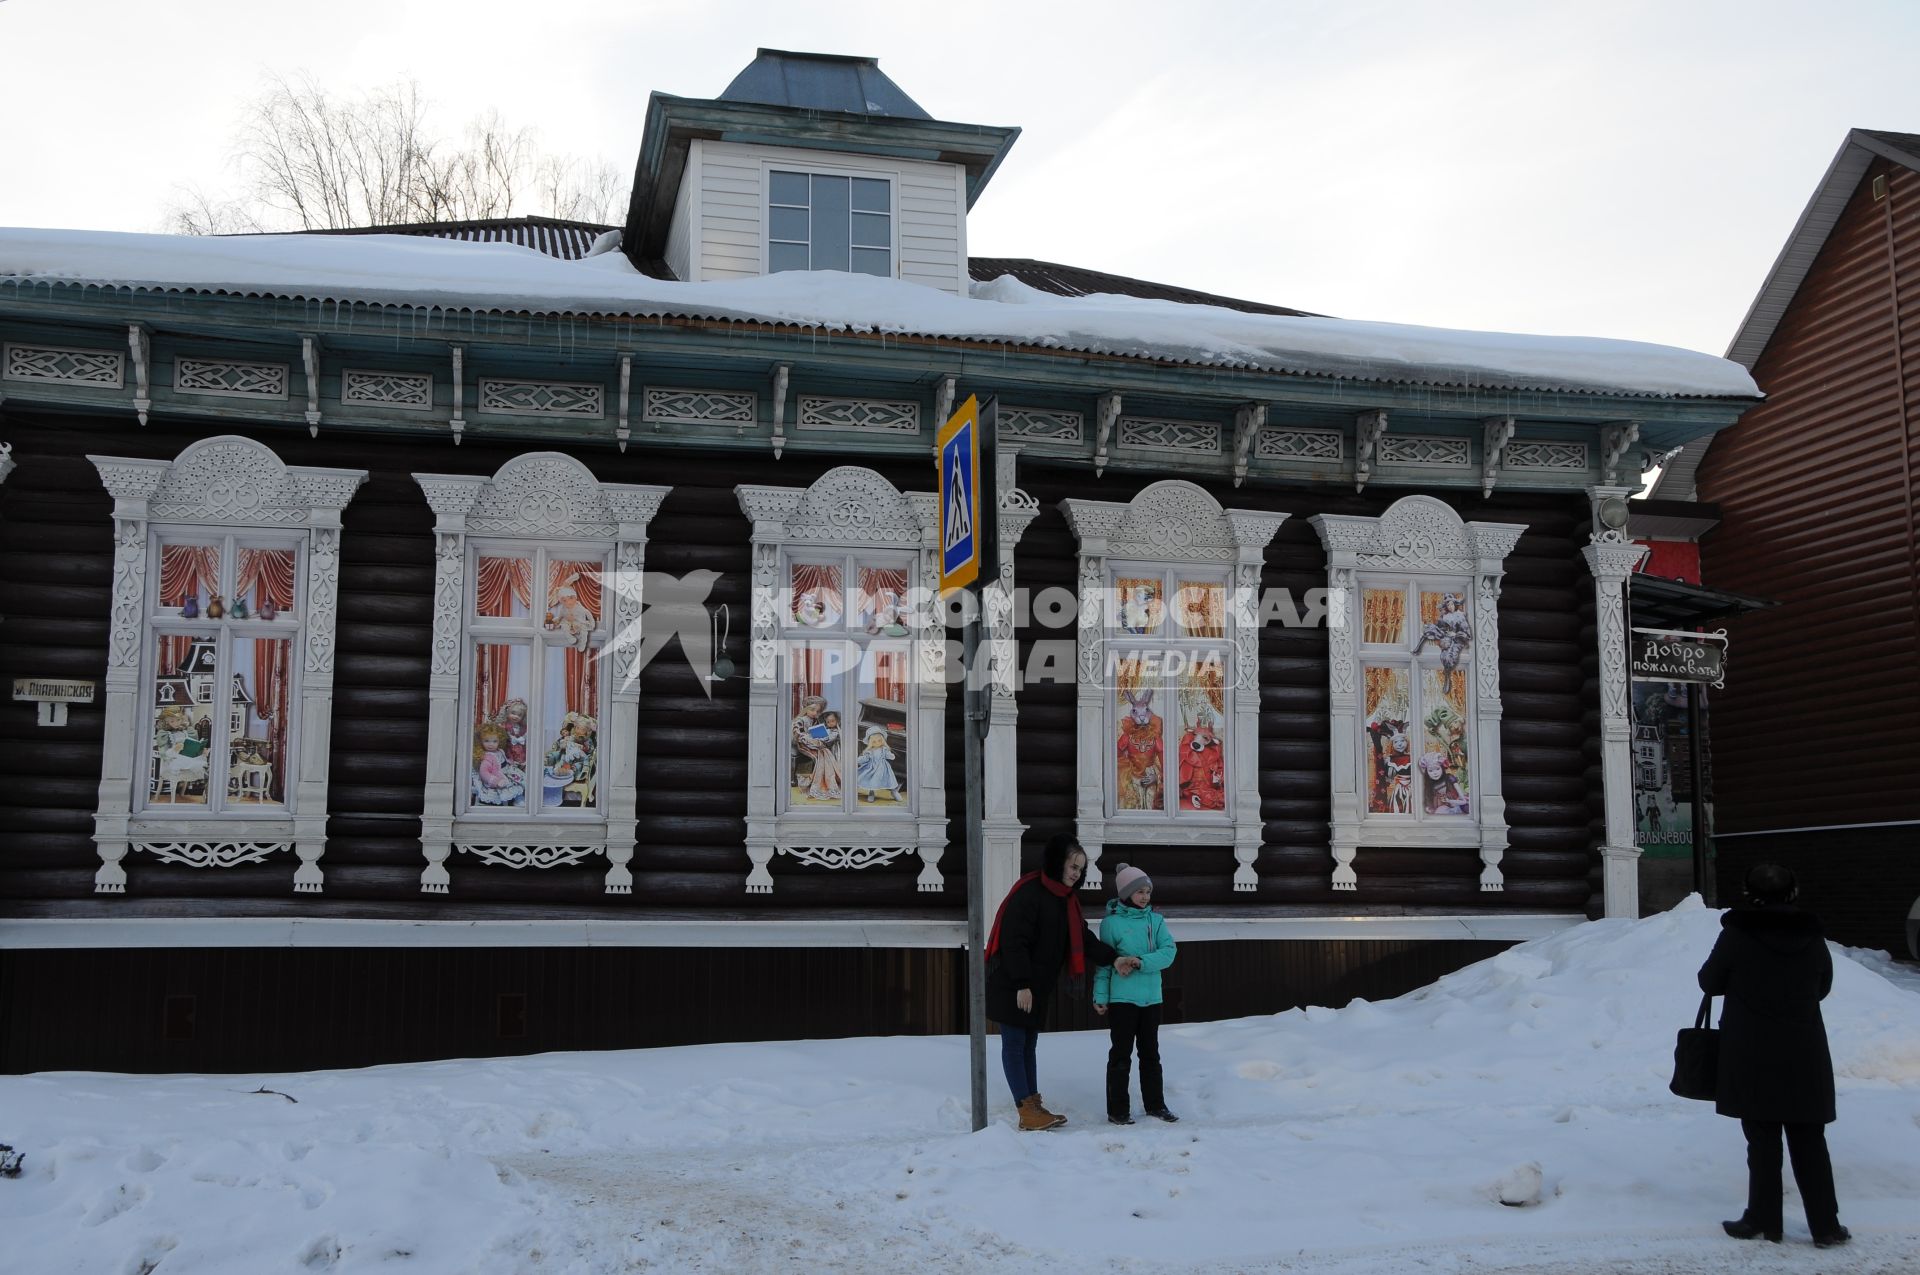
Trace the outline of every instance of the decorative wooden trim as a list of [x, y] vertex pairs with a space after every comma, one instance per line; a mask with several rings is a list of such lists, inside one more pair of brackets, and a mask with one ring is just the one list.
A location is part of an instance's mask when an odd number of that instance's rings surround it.
[[286, 363], [262, 363], [175, 356], [173, 389], [177, 393], [216, 397], [285, 400], [289, 397], [289, 369]]
[[774, 366], [771, 378], [772, 453], [776, 460], [780, 459], [786, 442], [785, 426], [791, 364], [781, 363]]
[[152, 406], [151, 397], [151, 377], [152, 365], [150, 333], [142, 323], [128, 324], [128, 342], [136, 376], [134, 405], [139, 423], [143, 426], [147, 424]]
[[1501, 468], [1503, 453], [1513, 438], [1516, 426], [1513, 416], [1488, 418], [1483, 425], [1482, 498], [1489, 497], [1496, 483]]
[[[89, 456], [114, 500], [115, 560], [105, 697], [105, 739], [94, 839], [102, 862], [94, 881], [98, 893], [124, 893], [128, 881], [122, 862], [132, 847], [196, 866], [230, 866], [291, 845], [301, 862], [293, 880], [296, 893], [322, 890], [330, 753], [324, 744], [330, 734], [341, 512], [367, 477], [365, 470], [285, 466], [269, 447], [238, 436], [217, 436], [192, 443], [172, 461]], [[283, 815], [275, 817], [216, 815], [192, 819], [132, 817], [133, 786], [146, 775], [145, 751], [138, 744], [152, 732], [142, 708], [141, 656], [146, 632], [150, 537], [153, 522], [229, 528], [297, 530], [306, 534], [305, 576], [299, 592], [304, 650], [299, 692], [295, 782]]]
[[1079, 444], [1083, 441], [1085, 417], [1082, 413], [1064, 410], [1000, 406], [998, 413], [998, 436], [1004, 440], [1017, 440], [1037, 444]]
[[1602, 854], [1604, 914], [1608, 917], [1638, 918], [1638, 861], [1631, 747], [1631, 716], [1628, 702], [1629, 658], [1625, 585], [1649, 549], [1628, 539], [1623, 531], [1606, 527], [1599, 516], [1602, 505], [1609, 500], [1628, 500], [1633, 488], [1601, 485], [1587, 488], [1593, 517], [1590, 543], [1581, 550], [1595, 584], [1596, 634], [1600, 682], [1602, 786], [1604, 823]]
[[1359, 413], [1356, 417], [1354, 429], [1355, 477], [1355, 492], [1361, 492], [1371, 477], [1379, 444], [1388, 429], [1388, 413], [1382, 409]]
[[1588, 445], [1584, 442], [1517, 438], [1510, 441], [1505, 450], [1503, 467], [1512, 471], [1541, 471], [1586, 474], [1590, 468]]
[[796, 428], [802, 431], [831, 431], [882, 434], [916, 434], [920, 432], [920, 405], [917, 401], [868, 398], [839, 398], [803, 395], [798, 400]]
[[746, 893], [772, 893], [770, 865], [777, 852], [828, 867], [859, 867], [912, 850], [923, 860], [916, 887], [923, 892], [942, 891], [945, 879], [937, 867], [947, 845], [945, 766], [945, 634], [931, 605], [913, 606], [908, 638], [915, 651], [918, 682], [910, 691], [914, 815], [899, 819], [780, 814], [779, 795], [784, 779], [785, 733], [778, 672], [782, 552], [792, 548], [830, 548], [841, 551], [869, 548], [913, 552], [922, 589], [938, 576], [938, 494], [900, 491], [876, 472], [856, 465], [827, 470], [809, 488], [737, 486], [736, 497], [753, 527], [752, 676], [749, 703], [749, 777], [746, 848], [750, 863]]
[[433, 375], [429, 372], [411, 372], [349, 368], [342, 370], [340, 400], [344, 406], [415, 412], [430, 412], [433, 408]]
[[115, 350], [40, 345], [8, 342], [0, 350], [0, 380], [118, 390], [124, 387], [124, 357]]
[[1441, 469], [1458, 469], [1471, 467], [1471, 445], [1468, 438], [1453, 436], [1417, 435], [1389, 435], [1380, 439], [1378, 457], [1380, 464]]
[[[1354, 860], [1360, 844], [1414, 846], [1477, 845], [1483, 865], [1479, 888], [1490, 893], [1504, 889], [1500, 867], [1507, 841], [1500, 749], [1501, 702], [1499, 685], [1498, 602], [1505, 561], [1526, 529], [1522, 524], [1464, 522], [1452, 508], [1432, 496], [1402, 497], [1378, 517], [1320, 514], [1309, 519], [1327, 552], [1331, 740], [1330, 747], [1332, 886], [1338, 891], [1358, 888]], [[1358, 593], [1361, 572], [1417, 581], [1423, 577], [1468, 578], [1473, 605], [1474, 698], [1469, 707], [1477, 782], [1471, 794], [1471, 817], [1458, 828], [1391, 824], [1368, 819], [1361, 777], [1360, 725], [1363, 709]]]
[[[1134, 827], [1160, 841], [1232, 843], [1237, 863], [1233, 884], [1237, 892], [1257, 889], [1254, 865], [1262, 840], [1259, 788], [1258, 596], [1265, 548], [1289, 514], [1254, 510], [1225, 510], [1204, 488], [1178, 479], [1147, 485], [1128, 503], [1066, 499], [1060, 506], [1078, 541], [1079, 615], [1077, 677], [1077, 835], [1089, 858], [1083, 888], [1098, 889], [1104, 881], [1098, 864], [1105, 844], [1115, 832]], [[1167, 820], [1112, 818], [1107, 815], [1108, 689], [1103, 684], [1108, 563], [1112, 560], [1204, 565], [1227, 571], [1231, 602], [1229, 632], [1235, 668], [1232, 720], [1227, 726], [1233, 783], [1232, 808], [1216, 832]]]
[[309, 428], [310, 437], [317, 437], [322, 419], [320, 404], [320, 373], [319, 338], [310, 334], [302, 336], [302, 357], [307, 396], [305, 419]]
[[605, 389], [603, 384], [553, 380], [482, 378], [478, 382], [477, 413], [485, 415], [539, 416], [597, 420], [605, 417], [604, 401]]
[[1255, 441], [1255, 455], [1260, 458], [1286, 461], [1342, 463], [1346, 457], [1345, 435], [1334, 429], [1303, 429], [1269, 426], [1259, 432]]
[[656, 427], [662, 424], [733, 427], [737, 435], [756, 425], [758, 417], [758, 395], [751, 391], [729, 391], [649, 386], [644, 390], [642, 419]]
[[611, 709], [599, 745], [603, 758], [631, 758], [638, 740], [640, 630], [647, 531], [670, 487], [602, 483], [577, 459], [557, 452], [532, 452], [509, 459], [494, 475], [414, 474], [435, 516], [436, 566], [427, 771], [422, 813], [423, 893], [449, 892], [448, 858], [456, 847], [485, 861], [515, 867], [548, 867], [604, 851], [609, 860], [605, 893], [631, 894], [630, 864], [637, 840], [637, 777], [630, 766], [609, 765], [603, 818], [499, 820], [462, 817], [459, 813], [466, 732], [459, 713], [465, 642], [467, 537], [478, 536], [528, 541], [587, 541], [604, 545], [614, 558], [613, 578], [602, 605], [611, 607], [610, 638], [600, 658], [611, 661]]
[[1147, 451], [1190, 456], [1219, 456], [1223, 451], [1221, 426], [1213, 422], [1162, 418], [1122, 417], [1119, 421], [1119, 448], [1129, 451]]
[[1097, 431], [1096, 436], [1095, 463], [1096, 477], [1102, 476], [1109, 459], [1113, 433], [1122, 411], [1122, 395], [1116, 391], [1102, 395], [1097, 401], [1096, 410]]
[[1233, 444], [1234, 486], [1242, 486], [1248, 472], [1254, 440], [1265, 427], [1268, 410], [1266, 404], [1247, 404], [1236, 411]]

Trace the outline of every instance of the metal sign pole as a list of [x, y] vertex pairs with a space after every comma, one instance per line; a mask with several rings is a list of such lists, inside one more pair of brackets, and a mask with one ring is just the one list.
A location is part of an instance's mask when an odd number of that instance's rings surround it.
[[991, 690], [980, 656], [982, 624], [987, 586], [999, 579], [998, 545], [998, 497], [994, 446], [997, 420], [997, 401], [991, 397], [978, 410], [979, 463], [976, 478], [979, 515], [974, 530], [978, 545], [980, 574], [969, 590], [971, 604], [963, 635], [964, 684], [968, 930], [967, 952], [972, 1124], [975, 1132], [987, 1125], [987, 1090], [985, 984], [986, 923], [984, 817], [984, 746], [990, 723]]

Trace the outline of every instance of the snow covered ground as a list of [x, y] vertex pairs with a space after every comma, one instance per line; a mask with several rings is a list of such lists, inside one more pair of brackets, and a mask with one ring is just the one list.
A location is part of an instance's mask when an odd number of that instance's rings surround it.
[[964, 1038], [909, 1038], [761, 1044], [441, 1063], [298, 1075], [134, 1077], [66, 1073], [0, 1078], [0, 1139], [26, 1151], [24, 1176], [0, 1183], [0, 1268], [19, 1275], [264, 1275], [269, 1272], [1241, 1271], [1386, 1272], [1911, 1272], [1920, 1268], [1920, 996], [1856, 960], [1840, 960], [1826, 1012], [1839, 1074], [1841, 1119], [1830, 1131], [1850, 1249], [1814, 1251], [1791, 1193], [1785, 1246], [1726, 1240], [1716, 1222], [1740, 1211], [1745, 1177], [1738, 1126], [1665, 1092], [1674, 1029], [1693, 1016], [1693, 974], [1715, 937], [1718, 915], [1693, 902], [1641, 923], [1599, 922], [1518, 947], [1395, 1001], [1172, 1028], [1163, 1033], [1172, 1102], [1186, 1120], [1113, 1129], [1100, 1118], [1103, 1036], [1067, 1034], [1042, 1041], [1042, 1090], [1074, 1122], [1060, 1133], [1018, 1135], [995, 1073], [997, 1124], [968, 1133]]

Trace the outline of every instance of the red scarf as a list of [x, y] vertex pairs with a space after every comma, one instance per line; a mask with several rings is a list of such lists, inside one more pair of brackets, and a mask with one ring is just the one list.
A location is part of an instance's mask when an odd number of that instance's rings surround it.
[[996, 914], [986, 949], [986, 959], [991, 959], [998, 950], [1002, 920], [1009, 902], [1019, 890], [1030, 882], [1038, 879], [1045, 889], [1056, 896], [1067, 899], [1068, 922], [1070, 946], [1069, 967], [1071, 974], [1077, 978], [1085, 974], [1084, 939], [1086, 928], [1077, 893], [1070, 887], [1035, 870], [1021, 877], [1003, 901]]

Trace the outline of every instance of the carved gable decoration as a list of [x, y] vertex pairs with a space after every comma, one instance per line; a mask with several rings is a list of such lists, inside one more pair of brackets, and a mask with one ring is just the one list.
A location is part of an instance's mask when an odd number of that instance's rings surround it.
[[492, 478], [483, 482], [466, 524], [469, 534], [552, 539], [611, 539], [616, 535], [618, 518], [600, 484], [582, 462], [557, 452], [524, 453], [507, 462]]
[[1359, 568], [1408, 572], [1465, 574], [1473, 572], [1479, 558], [1504, 559], [1516, 544], [1523, 528], [1512, 524], [1466, 523], [1448, 504], [1432, 496], [1414, 495], [1398, 500], [1378, 518], [1326, 515], [1316, 521], [1328, 550], [1355, 552]]
[[1062, 502], [1070, 526], [1081, 539], [1104, 539], [1106, 557], [1194, 563], [1228, 563], [1234, 561], [1242, 543], [1263, 547], [1285, 515], [1273, 517], [1269, 528], [1236, 527], [1235, 519], [1250, 516], [1259, 521], [1263, 515], [1227, 512], [1209, 493], [1191, 482], [1166, 480], [1147, 486], [1128, 504], [1074, 500]]
[[744, 513], [756, 523], [780, 523], [779, 539], [788, 542], [865, 543], [906, 548], [919, 546], [937, 524], [937, 495], [933, 493], [901, 493], [879, 474], [862, 466], [839, 466], [825, 473], [806, 489], [740, 487], [738, 493]]
[[305, 527], [314, 509], [337, 510], [344, 507], [365, 477], [365, 471], [288, 467], [267, 446], [238, 436], [221, 436], [192, 443], [167, 467], [150, 499], [147, 514], [153, 520], [248, 526]]

